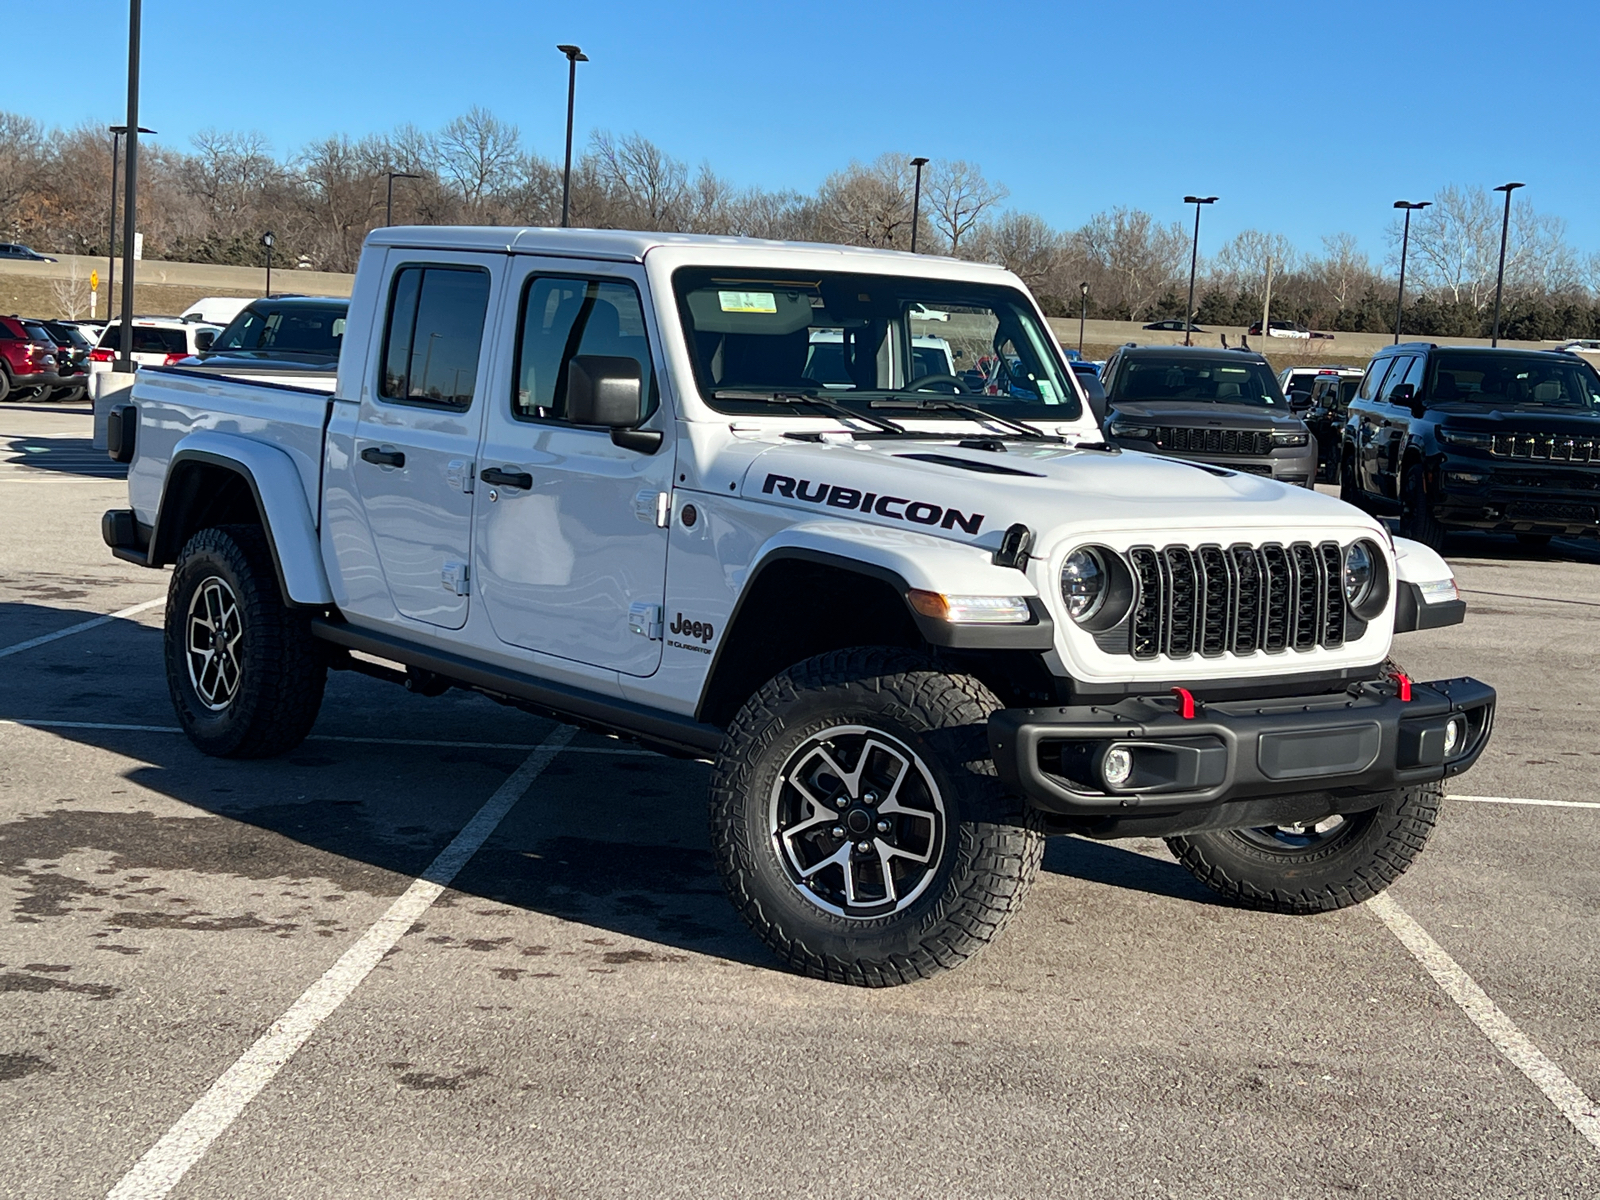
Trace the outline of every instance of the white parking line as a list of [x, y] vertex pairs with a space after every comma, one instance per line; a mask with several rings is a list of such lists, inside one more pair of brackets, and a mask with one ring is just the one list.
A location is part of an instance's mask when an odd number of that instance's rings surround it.
[[1457, 962], [1385, 892], [1367, 901], [1366, 906], [1393, 934], [1500, 1053], [1536, 1085], [1585, 1139], [1600, 1151], [1600, 1108], [1512, 1022]]
[[45, 635], [25, 641], [0, 649], [0, 658], [21, 652], [108, 624], [114, 620], [129, 618], [165, 604], [166, 600], [164, 596]]
[[1445, 799], [1478, 803], [1560, 807], [1573, 808], [1600, 809], [1600, 802], [1565, 801], [1557, 800], [1487, 796], [1448, 795]]
[[[538, 749], [540, 744], [528, 743], [503, 743], [433, 739], [386, 738], [311, 734], [305, 740], [355, 744], [441, 748], [510, 750], [524, 752]], [[23, 719], [0, 719], [0, 727], [10, 726], [45, 729], [71, 729], [120, 732], [145, 732], [177, 735], [183, 732], [180, 727], [142, 724]], [[657, 752], [641, 748], [623, 746], [619, 747], [568, 747], [567, 753], [631, 755], [652, 755]]]
[[357, 987], [432, 904], [489, 837], [535, 779], [564, 748], [577, 731], [565, 726], [557, 728], [514, 772], [412, 885], [213, 1085], [110, 1191], [107, 1200], [154, 1200], [166, 1196], [196, 1162]]

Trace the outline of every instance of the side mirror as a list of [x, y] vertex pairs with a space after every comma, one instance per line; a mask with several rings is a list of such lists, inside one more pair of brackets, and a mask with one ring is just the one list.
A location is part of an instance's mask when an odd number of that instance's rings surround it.
[[1399, 406], [1407, 405], [1411, 403], [1415, 395], [1415, 386], [1410, 384], [1399, 384], [1390, 393], [1388, 399], [1390, 403]]
[[212, 331], [206, 330], [196, 332], [195, 341], [197, 352], [205, 352], [210, 350], [215, 340], [215, 335]]
[[565, 417], [574, 425], [609, 428], [614, 443], [625, 448], [653, 454], [660, 446], [664, 437], [659, 431], [645, 431], [635, 428], [643, 418], [643, 378], [639, 362], [631, 357], [584, 355], [569, 360]]

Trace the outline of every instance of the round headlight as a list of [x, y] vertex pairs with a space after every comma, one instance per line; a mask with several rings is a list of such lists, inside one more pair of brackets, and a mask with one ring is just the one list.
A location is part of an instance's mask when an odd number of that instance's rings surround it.
[[1360, 608], [1372, 593], [1377, 574], [1377, 570], [1372, 549], [1366, 541], [1357, 541], [1345, 549], [1343, 560], [1343, 590], [1346, 603], [1353, 608]]
[[1061, 570], [1061, 592], [1069, 615], [1076, 623], [1086, 621], [1099, 612], [1105, 602], [1108, 588], [1108, 570], [1100, 551], [1090, 548], [1081, 548], [1068, 555]]

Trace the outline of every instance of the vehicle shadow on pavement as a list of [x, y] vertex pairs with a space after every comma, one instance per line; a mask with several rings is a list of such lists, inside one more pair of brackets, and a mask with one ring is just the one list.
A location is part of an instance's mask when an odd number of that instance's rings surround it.
[[1222, 901], [1180, 865], [1112, 844], [1073, 836], [1059, 836], [1048, 839], [1042, 866], [1044, 871], [1113, 887], [1196, 903], [1222, 906]]
[[104, 450], [94, 450], [91, 436], [70, 438], [26, 436], [8, 438], [0, 449], [0, 463], [7, 467], [30, 469], [53, 474], [67, 474], [114, 480], [127, 478], [128, 466], [112, 461]]

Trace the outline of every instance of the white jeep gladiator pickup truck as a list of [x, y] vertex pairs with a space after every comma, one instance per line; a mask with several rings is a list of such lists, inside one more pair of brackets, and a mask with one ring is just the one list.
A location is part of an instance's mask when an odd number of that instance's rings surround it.
[[[1017, 278], [996, 267], [900, 253], [719, 238], [542, 229], [397, 227], [370, 235], [356, 277], [334, 394], [169, 368], [145, 369], [109, 424], [112, 457], [130, 463], [130, 507], [105, 514], [102, 533], [119, 558], [173, 570], [166, 615], [166, 672], [181, 725], [205, 753], [239, 757], [282, 754], [312, 728], [328, 669], [354, 669], [431, 695], [454, 687], [714, 765], [709, 802], [712, 844], [733, 903], [779, 958], [799, 972], [860, 985], [898, 984], [956, 966], [993, 938], [1017, 908], [1039, 865], [1044, 835], [1163, 836], [1193, 874], [1235, 903], [1287, 913], [1328, 911], [1375, 895], [1418, 855], [1436, 818], [1443, 780], [1474, 763], [1490, 738], [1495, 693], [1472, 679], [1412, 683], [1389, 658], [1394, 633], [1457, 623], [1465, 611], [1445, 561], [1336, 499], [1234, 471], [1108, 448], [1038, 307]], [[948, 356], [933, 374], [912, 350], [936, 335]]]

